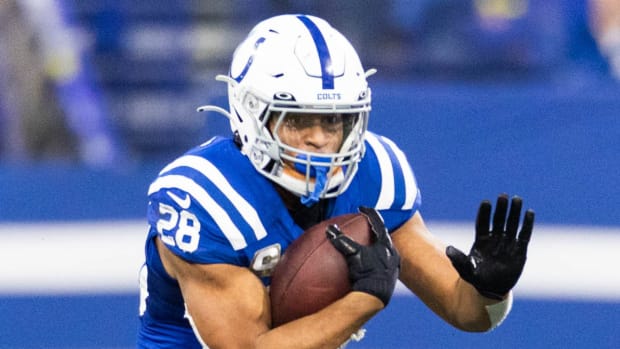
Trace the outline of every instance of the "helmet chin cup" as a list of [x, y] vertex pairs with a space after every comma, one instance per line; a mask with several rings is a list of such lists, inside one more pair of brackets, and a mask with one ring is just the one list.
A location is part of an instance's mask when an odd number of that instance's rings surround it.
[[301, 203], [307, 206], [311, 206], [318, 202], [321, 194], [325, 188], [327, 181], [328, 172], [331, 167], [331, 159], [326, 157], [314, 156], [309, 157], [304, 154], [300, 154], [296, 156], [301, 162], [295, 162], [294, 166], [297, 171], [306, 177], [310, 177], [314, 178], [314, 190], [309, 194], [301, 196]]
[[300, 162], [295, 162], [294, 166], [297, 171], [302, 174], [307, 174], [311, 177], [316, 177], [318, 173], [326, 173], [329, 168], [331, 164], [331, 158], [327, 157], [317, 156], [309, 156], [305, 154], [299, 154], [295, 156]]

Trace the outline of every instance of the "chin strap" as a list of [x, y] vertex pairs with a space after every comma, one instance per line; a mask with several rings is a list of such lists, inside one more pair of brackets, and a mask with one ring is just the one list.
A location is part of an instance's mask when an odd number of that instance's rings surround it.
[[319, 166], [311, 165], [310, 162], [319, 162], [328, 164], [331, 162], [331, 158], [312, 156], [308, 160], [307, 156], [303, 154], [295, 156], [306, 163], [296, 162], [294, 167], [297, 171], [305, 176], [309, 167], [310, 174], [309, 172], [310, 177], [315, 178], [314, 188], [313, 192], [308, 195], [301, 196], [301, 203], [306, 206], [309, 207], [315, 204], [319, 201], [321, 192], [324, 190], [327, 182], [327, 175], [330, 168], [329, 166]]

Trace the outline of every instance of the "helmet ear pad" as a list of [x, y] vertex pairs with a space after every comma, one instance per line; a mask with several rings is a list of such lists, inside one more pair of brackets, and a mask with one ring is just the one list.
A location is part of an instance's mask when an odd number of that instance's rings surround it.
[[[227, 79], [231, 130], [237, 134], [242, 153], [246, 155], [258, 172], [300, 197], [316, 196], [320, 198], [333, 197], [343, 192], [351, 181], [364, 152], [364, 133], [367, 127], [371, 99], [366, 77], [357, 53], [348, 40], [325, 21], [317, 17], [301, 15], [283, 15], [270, 18], [256, 25], [246, 39], [236, 48]], [[337, 152], [326, 154], [313, 153], [292, 147], [280, 141], [270, 128], [269, 122], [277, 117], [282, 117], [288, 112], [322, 114], [343, 113], [357, 115], [354, 123], [345, 126], [342, 145]], [[317, 173], [325, 173], [325, 185], [316, 193]]]

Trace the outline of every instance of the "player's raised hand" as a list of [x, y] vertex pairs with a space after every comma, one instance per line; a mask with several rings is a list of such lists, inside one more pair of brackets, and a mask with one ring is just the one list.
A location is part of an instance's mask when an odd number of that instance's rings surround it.
[[485, 297], [501, 300], [514, 286], [522, 273], [525, 264], [528, 244], [532, 233], [534, 222], [534, 211], [528, 209], [525, 213], [521, 229], [518, 234], [522, 204], [522, 199], [517, 196], [512, 197], [509, 210], [509, 195], [503, 194], [498, 197], [491, 228], [491, 215], [492, 207], [490, 202], [485, 200], [481, 204], [477, 215], [475, 240], [468, 256], [453, 246], [447, 246], [446, 253], [455, 268], [463, 279], [471, 284]]
[[344, 255], [349, 269], [349, 276], [353, 290], [368, 293], [377, 297], [387, 306], [394, 291], [400, 268], [400, 255], [394, 247], [380, 215], [376, 210], [360, 206], [360, 212], [367, 217], [376, 240], [372, 245], [366, 246], [360, 244], [343, 234], [336, 225], [329, 225], [325, 234], [338, 251]]

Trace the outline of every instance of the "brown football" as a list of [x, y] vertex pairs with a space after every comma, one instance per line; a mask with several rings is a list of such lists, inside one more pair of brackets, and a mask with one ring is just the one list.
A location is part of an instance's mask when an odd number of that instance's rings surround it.
[[304, 316], [314, 313], [346, 295], [351, 289], [348, 274], [348, 268], [344, 256], [327, 240], [326, 229], [328, 225], [336, 224], [344, 234], [361, 244], [366, 245], [370, 244], [372, 240], [372, 232], [367, 218], [360, 213], [337, 216], [324, 221], [308, 229], [288, 247], [275, 269], [273, 274], [270, 288], [271, 310], [273, 327], [280, 325]]

